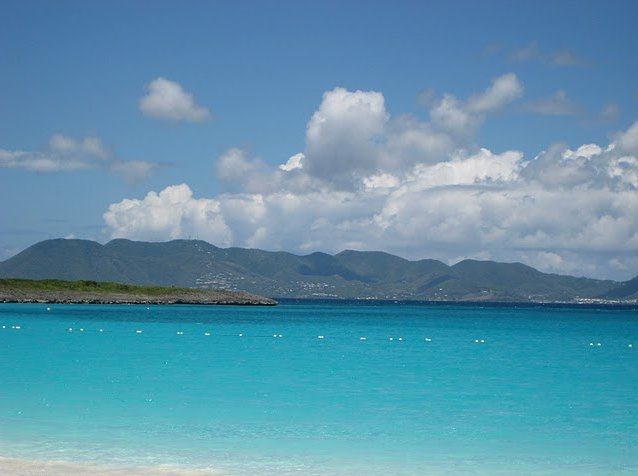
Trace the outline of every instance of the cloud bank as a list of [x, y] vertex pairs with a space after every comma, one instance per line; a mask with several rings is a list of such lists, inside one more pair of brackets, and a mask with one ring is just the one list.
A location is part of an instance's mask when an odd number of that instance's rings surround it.
[[616, 135], [608, 145], [586, 144], [573, 150], [563, 145], [554, 145], [529, 160], [516, 150], [495, 152], [472, 143], [473, 134], [492, 112], [505, 108], [522, 95], [523, 86], [513, 73], [497, 78], [482, 92], [463, 100], [448, 93], [432, 101], [429, 121], [406, 115], [390, 116], [381, 92], [334, 89], [324, 94], [321, 103], [307, 124], [305, 149], [274, 166], [240, 149], [230, 149], [216, 161], [217, 178], [227, 185], [229, 192], [208, 198], [196, 198], [187, 184], [173, 185], [139, 199], [126, 199], [110, 205], [104, 216], [108, 236], [147, 240], [197, 237], [221, 246], [243, 246], [303, 253], [319, 250], [337, 252], [344, 249], [383, 250], [410, 258], [434, 257], [450, 263], [466, 257], [525, 262], [544, 271], [624, 279], [635, 275], [638, 269], [638, 122]]
[[193, 95], [185, 91], [179, 83], [160, 77], [148, 83], [148, 93], [139, 100], [139, 108], [146, 115], [153, 118], [178, 122], [202, 122], [212, 119], [212, 114], [208, 109], [196, 103]]
[[93, 136], [89, 136], [76, 139], [62, 134], [55, 134], [50, 137], [48, 147], [41, 151], [12, 151], [0, 149], [0, 167], [9, 168], [20, 168], [35, 172], [48, 173], [92, 169], [102, 169], [115, 174], [129, 182], [136, 182], [146, 179], [159, 165], [155, 163], [144, 161], [124, 161], [117, 157], [112, 151], [105, 147], [99, 138]]

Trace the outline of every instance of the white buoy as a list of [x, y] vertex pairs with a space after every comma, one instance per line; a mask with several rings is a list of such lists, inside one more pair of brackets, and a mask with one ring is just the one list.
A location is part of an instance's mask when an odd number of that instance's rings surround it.
[[281, 338], [284, 336], [281, 334], [279, 334], [278, 337]]
[[239, 337], [243, 337], [243, 333], [241, 333], [240, 332]]
[[594, 346], [594, 344], [595, 343], [591, 342], [590, 341], [589, 346]]
[[21, 326], [15, 326], [16, 331], [17, 330], [21, 329]]
[[360, 337], [360, 340], [364, 341], [368, 339], [365, 337]]
[[433, 340], [430, 338], [425, 338], [426, 343], [427, 342], [431, 342]]
[[392, 341], [395, 339], [392, 337], [390, 337], [389, 340]]
[[598, 344], [597, 342], [597, 346], [599, 347], [603, 345], [599, 342]]
[[633, 347], [633, 344], [628, 344], [628, 347], [631, 348]]
[[324, 336], [322, 335], [317, 336], [318, 339], [324, 339]]
[[479, 343], [479, 340], [477, 339], [474, 340], [475, 343]]
[[68, 328], [68, 331], [71, 332], [73, 331], [73, 328]]
[[480, 341], [481, 343], [485, 343], [485, 340], [481, 339]]
[[183, 332], [181, 331], [177, 331], [176, 334], [179, 335], [183, 335]]
[[103, 332], [103, 329], [101, 328], [100, 327], [99, 332]]
[[51, 308], [49, 307], [48, 306], [46, 310], [48, 311], [51, 311]]
[[137, 330], [135, 331], [137, 334], [141, 334], [142, 332], [142, 330]]
[[210, 333], [209, 332], [205, 332], [204, 335], [206, 336], [210, 336]]

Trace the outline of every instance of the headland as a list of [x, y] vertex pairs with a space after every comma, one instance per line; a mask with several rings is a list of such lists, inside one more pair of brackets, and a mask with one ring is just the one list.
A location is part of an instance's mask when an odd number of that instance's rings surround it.
[[213, 305], [277, 305], [275, 300], [265, 297], [241, 291], [192, 289], [186, 288], [151, 286], [140, 286], [119, 283], [88, 281], [38, 280], [14, 279], [0, 279], [0, 302], [9, 303], [44, 303], [67, 304], [190, 304]]

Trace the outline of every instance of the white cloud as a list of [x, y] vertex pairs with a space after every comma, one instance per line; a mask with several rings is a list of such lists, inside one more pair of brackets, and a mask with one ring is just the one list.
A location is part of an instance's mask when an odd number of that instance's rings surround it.
[[522, 153], [515, 151], [510, 151], [497, 155], [486, 149], [481, 149], [477, 154], [467, 157], [462, 150], [451, 160], [437, 163], [433, 165], [419, 164], [415, 166], [406, 183], [414, 183], [423, 189], [435, 187], [458, 185], [469, 185], [483, 183], [505, 183], [513, 181], [517, 178], [522, 167]]
[[579, 157], [590, 159], [596, 155], [600, 155], [603, 151], [601, 147], [596, 144], [584, 144], [574, 151], [568, 149], [563, 152], [562, 159], [575, 159]]
[[502, 108], [511, 102], [522, 96], [523, 92], [523, 86], [514, 73], [509, 73], [496, 78], [488, 89], [481, 94], [473, 96], [469, 99], [467, 107], [471, 111], [477, 113], [484, 113], [494, 111]]
[[438, 104], [431, 109], [431, 117], [434, 125], [452, 134], [456, 137], [468, 137], [473, 135], [486, 118], [486, 114], [501, 109], [522, 96], [524, 88], [514, 73], [509, 73], [494, 79], [491, 85], [483, 93], [472, 96], [465, 102], [461, 101], [451, 94], [445, 94]]
[[571, 115], [576, 114], [580, 111], [578, 105], [569, 99], [565, 91], [558, 90], [551, 97], [530, 102], [525, 105], [526, 109], [540, 114], [549, 115]]
[[258, 172], [266, 167], [265, 163], [259, 159], [253, 159], [249, 158], [247, 153], [243, 150], [238, 148], [232, 148], [224, 153], [217, 161], [216, 166], [216, 170], [217, 174], [220, 179], [229, 181], [246, 179]]
[[482, 121], [480, 115], [473, 115], [466, 108], [463, 103], [454, 96], [450, 94], [445, 94], [441, 100], [430, 111], [432, 121], [436, 126], [445, 131], [460, 136], [472, 135], [478, 127]]
[[[351, 92], [340, 88], [327, 92], [307, 126], [306, 149], [280, 165], [271, 165], [239, 149], [231, 149], [217, 160], [218, 177], [239, 186], [237, 190], [208, 198], [195, 198], [187, 185], [172, 186], [139, 200], [126, 199], [111, 205], [104, 216], [109, 236], [159, 240], [196, 235], [221, 246], [246, 246], [303, 253], [318, 250], [337, 252], [346, 248], [383, 250], [411, 258], [433, 257], [449, 262], [460, 256], [481, 256], [502, 261], [522, 261], [545, 271], [627, 279], [636, 273], [638, 245], [638, 122], [616, 136], [609, 145], [586, 144], [572, 149], [557, 144], [529, 160], [516, 150], [497, 153], [468, 143], [468, 139], [440, 129], [435, 117], [428, 123], [411, 116], [392, 117], [386, 110], [382, 93], [359, 91]], [[487, 113], [507, 105], [522, 93], [514, 76], [503, 76], [482, 93], [463, 101], [453, 98], [454, 108], [481, 123]], [[445, 97], [432, 108], [439, 108]]]
[[140, 110], [145, 114], [154, 118], [173, 121], [202, 122], [212, 118], [211, 112], [206, 108], [197, 104], [192, 94], [185, 91], [179, 83], [160, 77], [148, 83], [148, 93], [140, 99], [139, 104]]
[[622, 132], [617, 136], [616, 143], [620, 151], [629, 154], [638, 155], [638, 120], [631, 125], [627, 131]]
[[370, 189], [381, 188], [389, 189], [397, 187], [400, 183], [400, 179], [397, 177], [389, 173], [381, 173], [364, 178], [363, 181], [364, 188], [370, 190]]
[[[490, 113], [502, 109], [522, 95], [523, 86], [514, 74], [510, 73], [496, 78], [484, 92], [471, 96], [466, 102], [447, 93], [434, 103], [430, 113], [431, 121], [427, 122], [408, 115], [391, 118], [385, 107], [385, 99], [381, 93], [373, 91], [348, 91], [342, 88], [336, 88], [324, 94], [320, 105], [307, 124], [305, 151], [280, 168], [287, 171], [303, 169], [304, 176], [342, 190], [355, 190], [363, 185], [365, 179], [387, 170], [396, 175], [403, 175], [417, 163], [434, 163], [449, 159], [449, 155], [459, 146], [459, 142], [467, 142]], [[302, 165], [291, 170], [292, 163]]]
[[448, 133], [438, 130], [430, 123], [423, 122], [412, 116], [405, 115], [394, 119], [388, 128], [387, 137], [381, 155], [381, 163], [376, 167], [395, 170], [402, 170], [410, 167], [417, 163], [435, 163], [445, 159], [458, 145], [455, 138]]
[[306, 134], [306, 148], [304, 162], [304, 169], [309, 175], [323, 178], [347, 186], [357, 175], [375, 168], [380, 156], [377, 144], [381, 140], [388, 118], [383, 95], [379, 92], [347, 91], [341, 87], [325, 93], [321, 104], [308, 123]]
[[0, 150], [0, 166], [8, 168], [23, 168], [31, 171], [42, 172], [55, 172], [95, 168], [105, 163], [110, 155], [97, 137], [87, 137], [76, 139], [60, 134], [55, 134], [50, 137], [48, 150], [35, 152], [25, 151], [12, 151]]
[[38, 151], [9, 151], [0, 149], [0, 167], [9, 168], [20, 168], [35, 172], [50, 173], [90, 169], [102, 169], [116, 174], [127, 181], [135, 182], [145, 179], [159, 166], [155, 163], [143, 161], [123, 161], [103, 145], [99, 138], [91, 136], [76, 139], [62, 134], [53, 134], [49, 140], [49, 146], [46, 150]]
[[288, 172], [297, 169], [303, 169], [303, 160], [306, 156], [302, 153], [297, 153], [292, 156], [288, 159], [286, 163], [279, 165], [279, 169]]
[[188, 237], [196, 237], [223, 245], [232, 245], [232, 233], [225, 223], [220, 211], [219, 201], [211, 199], [194, 199], [190, 188], [184, 184], [166, 187], [161, 193], [149, 192], [143, 200], [127, 199], [115, 204], [110, 205], [108, 210], [104, 215], [104, 219], [109, 229], [112, 237], [124, 237], [132, 239], [149, 240], [161, 240]]

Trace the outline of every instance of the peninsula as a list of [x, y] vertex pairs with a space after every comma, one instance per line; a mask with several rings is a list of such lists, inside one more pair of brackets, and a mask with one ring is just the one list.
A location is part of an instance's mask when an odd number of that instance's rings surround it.
[[275, 300], [241, 291], [211, 290], [171, 287], [149, 286], [142, 286], [110, 282], [48, 280], [0, 279], [0, 302], [9, 303], [46, 303], [69, 304], [191, 304], [214, 305], [277, 305]]

